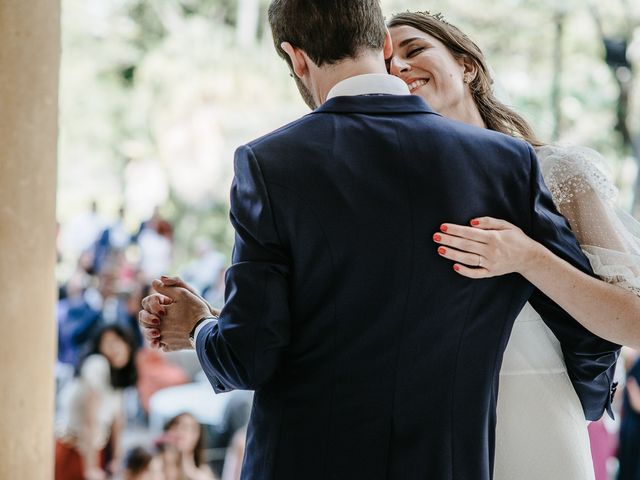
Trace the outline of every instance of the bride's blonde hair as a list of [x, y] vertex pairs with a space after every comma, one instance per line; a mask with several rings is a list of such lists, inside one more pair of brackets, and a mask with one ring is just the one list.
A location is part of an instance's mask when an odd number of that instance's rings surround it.
[[389, 28], [400, 26], [409, 26], [428, 34], [442, 42], [456, 59], [465, 59], [473, 64], [476, 68], [475, 78], [468, 84], [480, 114], [487, 128], [496, 131], [512, 136], [524, 139], [535, 147], [539, 147], [545, 145], [537, 137], [529, 123], [520, 115], [497, 99], [492, 89], [493, 80], [483, 53], [477, 45], [457, 27], [449, 23], [439, 14], [433, 15], [428, 12], [407, 12], [394, 15], [388, 23]]

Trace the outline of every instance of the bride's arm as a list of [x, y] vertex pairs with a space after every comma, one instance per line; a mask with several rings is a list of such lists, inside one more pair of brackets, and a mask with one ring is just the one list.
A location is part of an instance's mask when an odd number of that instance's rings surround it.
[[[454, 269], [462, 275], [472, 278], [486, 278], [516, 272], [522, 275], [594, 334], [613, 342], [640, 348], [640, 297], [621, 287], [592, 278], [558, 257], [543, 246], [527, 236], [518, 228], [505, 221], [486, 217], [472, 220], [473, 228], [445, 223], [443, 231], [434, 235], [434, 240], [441, 245], [438, 250], [440, 255], [455, 262]], [[624, 242], [611, 222], [607, 222], [606, 207], [594, 191], [589, 191], [580, 195], [578, 201], [572, 203], [572, 212], [562, 211], [573, 220], [571, 224], [580, 243], [588, 241], [607, 249], [625, 252]], [[581, 228], [580, 219], [586, 218], [598, 218], [598, 228], [590, 229]]]

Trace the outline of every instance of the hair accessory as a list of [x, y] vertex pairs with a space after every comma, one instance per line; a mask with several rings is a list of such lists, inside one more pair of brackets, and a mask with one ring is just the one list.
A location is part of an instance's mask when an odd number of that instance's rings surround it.
[[454, 26], [448, 22], [442, 13], [438, 12], [439, 13], [432, 13], [429, 11], [424, 10], [426, 11], [419, 12], [415, 12], [422, 15], [431, 17], [434, 19], [447, 25]]

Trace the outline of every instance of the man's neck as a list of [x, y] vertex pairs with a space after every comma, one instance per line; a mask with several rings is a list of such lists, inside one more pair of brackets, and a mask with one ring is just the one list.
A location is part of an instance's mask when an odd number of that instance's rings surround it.
[[385, 65], [383, 57], [380, 53], [379, 55], [364, 55], [355, 59], [350, 59], [342, 61], [337, 64], [320, 68], [317, 72], [314, 90], [316, 99], [322, 104], [327, 100], [327, 96], [330, 90], [338, 83], [346, 79], [360, 75], [371, 74], [388, 74]]

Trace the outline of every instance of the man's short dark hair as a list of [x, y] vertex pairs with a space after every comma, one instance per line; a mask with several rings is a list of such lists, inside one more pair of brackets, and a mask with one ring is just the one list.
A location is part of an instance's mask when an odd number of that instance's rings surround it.
[[385, 24], [379, 0], [272, 0], [269, 9], [269, 17], [274, 43], [279, 55], [290, 63], [290, 60], [280, 46], [282, 42], [288, 42], [295, 47], [304, 51], [316, 65], [333, 64], [348, 58], [356, 58], [367, 50], [383, 50], [385, 38]]

